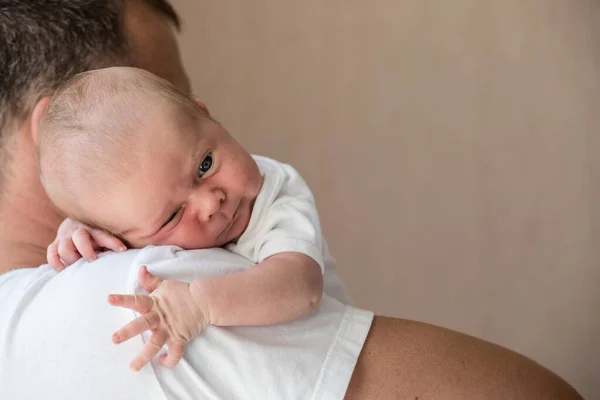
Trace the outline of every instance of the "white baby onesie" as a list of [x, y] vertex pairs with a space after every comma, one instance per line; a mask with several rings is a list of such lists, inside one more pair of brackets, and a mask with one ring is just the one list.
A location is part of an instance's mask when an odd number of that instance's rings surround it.
[[313, 194], [303, 179], [293, 167], [265, 157], [253, 156], [264, 178], [263, 185], [256, 199], [248, 227], [235, 243], [227, 245], [227, 249], [252, 261], [258, 263], [275, 254], [286, 252], [294, 252], [303, 254], [311, 258], [320, 266], [323, 272], [326, 256], [324, 252], [325, 247], [321, 231], [320, 222]]

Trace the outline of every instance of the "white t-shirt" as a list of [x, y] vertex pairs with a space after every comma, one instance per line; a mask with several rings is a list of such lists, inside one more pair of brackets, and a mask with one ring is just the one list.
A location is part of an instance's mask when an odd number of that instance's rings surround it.
[[264, 179], [261, 189], [256, 199], [248, 226], [236, 243], [227, 245], [227, 249], [243, 256], [256, 263], [260, 262], [273, 255], [285, 252], [294, 252], [301, 253], [311, 258], [324, 270], [322, 237], [319, 217], [312, 193], [303, 179], [293, 167], [265, 157], [253, 156]]
[[47, 264], [38, 268], [17, 270], [0, 275], [0, 398], [14, 400], [46, 399], [50, 400], [163, 399], [342, 399], [370, 327], [373, 314], [344, 304], [325, 294], [313, 314], [298, 321], [271, 327], [209, 328], [186, 346], [184, 358], [175, 368], [167, 369], [154, 362], [135, 374], [127, 366], [141, 349], [148, 333], [119, 345], [111, 343], [111, 334], [137, 316], [133, 311], [109, 306], [105, 298], [111, 293], [136, 293], [143, 291], [136, 280], [140, 265], [147, 265], [151, 272], [161, 277], [187, 281], [236, 272], [253, 265], [250, 261], [223, 249], [183, 251], [176, 247], [149, 247], [118, 254], [106, 253], [93, 263], [78, 262], [57, 274]]
[[313, 259], [321, 268], [324, 273], [324, 292], [344, 303], [352, 305], [352, 300], [339, 278], [334, 260], [322, 235], [320, 221], [312, 192], [299, 174], [293, 167], [262, 156], [253, 156], [264, 179], [261, 189], [256, 199], [248, 226], [237, 242], [226, 245], [227, 249], [252, 261], [258, 263], [275, 254], [286, 252], [294, 252], [303, 254]]

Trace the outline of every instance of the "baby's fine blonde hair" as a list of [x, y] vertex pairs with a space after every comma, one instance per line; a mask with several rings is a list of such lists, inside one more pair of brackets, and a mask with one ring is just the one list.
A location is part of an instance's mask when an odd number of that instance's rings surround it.
[[130, 164], [137, 159], [139, 151], [150, 138], [145, 134], [157, 112], [170, 118], [176, 118], [177, 123], [187, 125], [197, 123], [201, 117], [207, 117], [207, 113], [188, 95], [179, 91], [167, 81], [144, 70], [126, 67], [114, 67], [82, 73], [69, 80], [55, 92], [40, 122], [36, 150], [42, 183], [51, 201], [60, 209], [71, 217], [93, 224], [93, 221], [85, 221], [85, 215], [79, 206], [77, 197], [81, 190], [94, 190], [101, 195], [110, 195], [102, 192], [104, 187], [128, 176]]

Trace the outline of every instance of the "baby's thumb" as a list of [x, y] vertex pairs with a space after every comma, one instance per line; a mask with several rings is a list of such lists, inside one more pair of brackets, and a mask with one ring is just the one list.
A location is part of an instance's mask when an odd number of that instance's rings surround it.
[[142, 266], [138, 273], [138, 279], [143, 288], [149, 293], [154, 292], [162, 281], [162, 279], [152, 274], [148, 271], [146, 266]]

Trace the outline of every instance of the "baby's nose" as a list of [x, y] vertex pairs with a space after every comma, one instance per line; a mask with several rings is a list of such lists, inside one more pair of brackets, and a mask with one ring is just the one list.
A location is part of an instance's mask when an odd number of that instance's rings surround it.
[[198, 197], [196, 206], [198, 219], [204, 222], [210, 221], [213, 216], [218, 213], [221, 207], [224, 202], [226, 197], [224, 192], [220, 190], [214, 190], [214, 191], [206, 193]]

